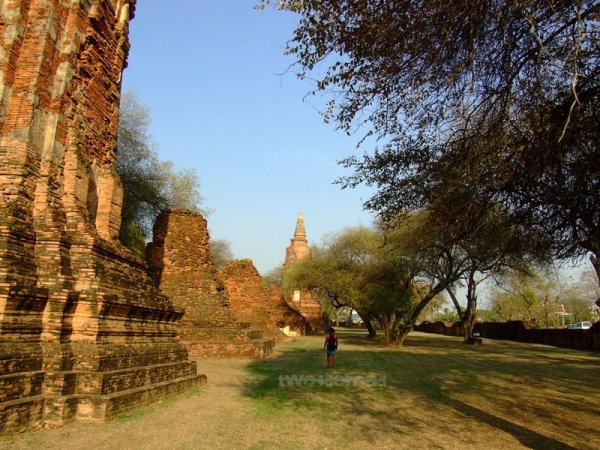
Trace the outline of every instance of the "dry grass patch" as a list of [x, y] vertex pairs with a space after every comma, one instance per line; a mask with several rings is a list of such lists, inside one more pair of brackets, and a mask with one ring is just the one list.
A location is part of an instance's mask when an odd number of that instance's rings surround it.
[[190, 393], [126, 415], [110, 423], [99, 425], [70, 424], [58, 430], [43, 430], [0, 439], [0, 448], [128, 448], [186, 449], [191, 448], [440, 448], [459, 447], [492, 449], [509, 447], [552, 448], [600, 448], [598, 421], [600, 414], [600, 359], [599, 354], [502, 341], [486, 341], [484, 346], [464, 346], [458, 338], [413, 333], [402, 350], [388, 349], [364, 338], [361, 330], [341, 330], [337, 369], [326, 370], [321, 337], [303, 337], [293, 344], [279, 346], [274, 357], [264, 361], [230, 360], [199, 360], [199, 367], [208, 377], [208, 384]]

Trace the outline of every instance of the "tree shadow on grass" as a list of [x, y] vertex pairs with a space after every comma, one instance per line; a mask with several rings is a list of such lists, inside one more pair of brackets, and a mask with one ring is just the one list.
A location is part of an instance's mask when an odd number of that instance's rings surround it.
[[479, 408], [476, 408], [468, 404], [449, 397], [444, 397], [442, 402], [465, 416], [470, 417], [480, 422], [483, 422], [490, 426], [501, 430], [515, 437], [525, 446], [534, 449], [575, 449], [577, 448], [553, 438], [544, 435], [520, 425], [489, 413]]
[[[567, 404], [547, 402], [548, 386], [555, 383], [561, 387], [578, 386], [591, 396], [600, 389], [600, 382], [596, 379], [600, 360], [583, 352], [564, 354], [549, 351], [547, 356], [554, 363], [548, 364], [543, 349], [508, 345], [475, 347], [462, 345], [460, 339], [434, 336], [410, 335], [404, 349], [388, 349], [355, 333], [341, 332], [337, 368], [329, 371], [324, 368], [324, 356], [315, 339], [285, 348], [271, 359], [249, 363], [249, 368], [255, 379], [243, 386], [243, 394], [275, 410], [307, 410], [325, 417], [333, 411], [353, 421], [352, 427], [357, 429], [366, 439], [375, 438], [382, 433], [395, 433], [400, 441], [403, 434], [433, 431], [462, 441], [466, 432], [464, 419], [508, 433], [528, 448], [574, 448], [567, 442], [577, 442], [593, 431], [584, 424], [571, 423], [563, 435], [557, 432], [565, 415], [584, 414], [594, 418], [599, 412], [593, 401], [574, 411]], [[511, 410], [525, 411], [546, 422], [548, 427], [534, 429], [524, 417], [512, 417]], [[570, 369], [570, 356], [577, 360], [578, 370]], [[543, 386], [539, 392], [536, 383]], [[519, 397], [524, 389], [525, 398]], [[510, 386], [500, 390], [498, 386]]]

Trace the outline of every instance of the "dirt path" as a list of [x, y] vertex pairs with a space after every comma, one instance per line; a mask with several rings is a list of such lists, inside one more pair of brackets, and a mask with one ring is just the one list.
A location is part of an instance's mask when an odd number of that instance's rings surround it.
[[[74, 423], [55, 430], [43, 430], [0, 438], [0, 449], [154, 449], [307, 448], [314, 449], [361, 448], [545, 448], [599, 448], [600, 436], [597, 430], [597, 419], [600, 415], [600, 358], [597, 354], [491, 340], [482, 348], [461, 345], [460, 339], [414, 333], [403, 350], [390, 350], [350, 333], [342, 339], [337, 368], [332, 371], [325, 370], [321, 337], [304, 337], [293, 345], [279, 346], [274, 356], [266, 361], [230, 360], [198, 360], [199, 371], [207, 374], [209, 382], [193, 392], [148, 408], [140, 409], [106, 424], [90, 425]], [[304, 383], [289, 386], [281, 384], [280, 377], [303, 377]], [[343, 380], [377, 380], [374, 385], [348, 383]], [[322, 380], [344, 381], [325, 386], [319, 384]]]
[[0, 439], [0, 449], [177, 449], [210, 448], [216, 449], [247, 448], [262, 448], [276, 445], [285, 448], [297, 448], [304, 445], [311, 448], [321, 447], [320, 428], [313, 420], [297, 416], [293, 411], [281, 413], [274, 421], [270, 411], [257, 406], [256, 402], [244, 395], [245, 388], [254, 378], [247, 368], [249, 360], [199, 360], [198, 364], [201, 372], [207, 375], [209, 383], [194, 391], [193, 395], [184, 395], [175, 401], [169, 400], [160, 405], [139, 410], [109, 423], [96, 425], [82, 424], [69, 424], [59, 429], [34, 431]]

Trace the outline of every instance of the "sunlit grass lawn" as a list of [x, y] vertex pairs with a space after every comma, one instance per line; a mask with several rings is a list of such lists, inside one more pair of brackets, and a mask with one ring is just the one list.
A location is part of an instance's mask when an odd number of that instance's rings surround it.
[[[303, 340], [271, 360], [249, 364], [249, 370], [259, 375], [258, 381], [247, 384], [245, 394], [259, 401], [263, 409], [275, 413], [286, 408], [322, 415], [324, 421], [334, 418], [342, 419], [352, 433], [374, 442], [385, 436], [402, 444], [420, 443], [444, 446], [461, 443], [475, 445], [477, 441], [488, 447], [509, 437], [522, 445], [537, 448], [559, 448], [567, 446], [600, 448], [600, 355], [546, 346], [487, 340], [484, 346], [464, 346], [458, 338], [413, 333], [402, 350], [389, 349], [363, 338], [364, 332], [360, 330], [346, 330], [340, 333], [340, 346], [336, 370], [324, 369], [324, 356], [315, 348], [320, 348], [310, 339]], [[339, 444], [351, 444], [354, 440], [341, 438]], [[493, 439], [502, 434], [501, 440]]]
[[209, 383], [189, 394], [126, 415], [111, 423], [100, 425], [71, 424], [61, 429], [29, 433], [0, 440], [0, 447], [15, 448], [397, 448], [449, 447], [486, 448], [526, 447], [537, 448], [600, 448], [600, 355], [545, 346], [486, 340], [484, 346], [464, 346], [458, 338], [412, 333], [403, 349], [390, 349], [364, 338], [364, 330], [339, 330], [340, 346], [334, 369], [326, 369], [322, 337], [304, 337], [292, 344], [278, 347], [273, 357], [263, 361], [226, 360], [199, 360], [199, 369], [208, 375]]

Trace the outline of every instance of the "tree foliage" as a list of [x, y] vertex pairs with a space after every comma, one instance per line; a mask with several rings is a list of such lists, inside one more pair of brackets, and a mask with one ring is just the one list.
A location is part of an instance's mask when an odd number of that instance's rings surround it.
[[210, 250], [212, 261], [216, 268], [220, 270], [235, 259], [233, 252], [231, 249], [231, 243], [224, 239], [215, 239], [210, 241]]
[[313, 247], [312, 258], [303, 260], [291, 267], [284, 275], [287, 284], [311, 290], [316, 295], [326, 299], [336, 307], [349, 306], [356, 310], [367, 324], [374, 320], [381, 326], [388, 344], [401, 345], [422, 311], [432, 299], [441, 294], [448, 285], [456, 282], [465, 270], [464, 259], [456, 255], [453, 248], [447, 248], [430, 230], [422, 227], [423, 221], [419, 215], [397, 222], [393, 228], [369, 228], [363, 227], [348, 229], [331, 237], [322, 247]]
[[[331, 102], [324, 114], [349, 133], [362, 128], [382, 141], [381, 148], [360, 158], [351, 156], [342, 163], [356, 172], [340, 182], [347, 188], [363, 182], [377, 187], [377, 192], [365, 205], [387, 218], [432, 205], [449, 225], [469, 226], [480, 218], [479, 212], [493, 202], [512, 214], [513, 222], [544, 233], [557, 258], [600, 254], [600, 157], [598, 150], [600, 114], [600, 71], [599, 8], [595, 0], [564, 1], [550, 0], [530, 1], [494, 0], [452, 1], [322, 0], [280, 0], [279, 7], [296, 11], [302, 16], [286, 51], [295, 57], [299, 76], [317, 78], [315, 92], [331, 93]], [[600, 277], [600, 263], [595, 256], [591, 259]]]
[[330, 308], [342, 308], [348, 306], [357, 311], [369, 329], [370, 335], [374, 337], [375, 331], [371, 324], [375, 318], [373, 312], [373, 299], [366, 294], [363, 277], [367, 268], [374, 260], [378, 240], [376, 234], [371, 229], [364, 227], [347, 229], [331, 236], [320, 246], [313, 246], [311, 250], [311, 257], [303, 259], [283, 270], [282, 277], [282, 287], [287, 291], [299, 288], [309, 290], [318, 299], [326, 310]]
[[[490, 301], [492, 319], [504, 321], [513, 320], [524, 320], [533, 321], [541, 327], [560, 327], [564, 324], [574, 323], [580, 321], [594, 321], [598, 316], [598, 308], [594, 305], [594, 301], [597, 297], [595, 275], [590, 271], [582, 272], [578, 279], [573, 281], [567, 281], [557, 270], [541, 270], [530, 274], [516, 273], [509, 274], [502, 282], [501, 286], [492, 291]], [[567, 314], [563, 317], [556, 313], [558, 306], [563, 306]]]
[[476, 228], [458, 238], [449, 238], [456, 243], [456, 252], [462, 255], [464, 259], [465, 271], [457, 284], [465, 288], [466, 306], [462, 307], [455, 293], [456, 286], [452, 285], [448, 286], [447, 290], [461, 320], [463, 328], [465, 342], [471, 342], [473, 327], [475, 322], [478, 303], [478, 287], [488, 279], [501, 277], [507, 273], [515, 273], [530, 274], [530, 266], [537, 265], [541, 266], [550, 262], [550, 256], [544, 244], [544, 240], [534, 233], [521, 226], [514, 225], [504, 212], [498, 208], [492, 207], [479, 217]]
[[172, 161], [161, 161], [148, 133], [148, 127], [151, 120], [148, 108], [141, 104], [132, 92], [127, 92], [122, 95], [118, 136], [118, 154], [116, 168], [124, 188], [124, 192], [120, 238], [123, 244], [139, 254], [143, 254], [146, 242], [151, 235], [154, 220], [161, 211], [168, 208], [182, 208], [199, 211], [203, 200], [199, 190], [200, 183], [196, 174], [191, 168], [175, 172]]

